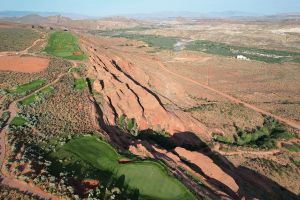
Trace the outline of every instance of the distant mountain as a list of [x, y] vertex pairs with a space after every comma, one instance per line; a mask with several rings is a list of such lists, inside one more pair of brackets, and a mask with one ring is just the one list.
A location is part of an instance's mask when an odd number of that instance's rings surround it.
[[55, 16], [59, 16], [59, 15], [70, 18], [76, 20], [91, 19], [92, 17], [87, 16], [79, 14], [73, 13], [69, 13], [51, 12], [44, 12], [26, 11], [0, 11], [0, 18], [7, 18], [18, 17], [22, 17], [30, 15], [38, 15], [44, 17]]
[[255, 13], [251, 13], [236, 11], [216, 12], [203, 13], [197, 12], [191, 12], [185, 11], [183, 12], [162, 12], [143, 14], [135, 14], [123, 15], [131, 18], [142, 19], [173, 19], [179, 17], [187, 18], [190, 19], [209, 18], [232, 18], [241, 16], [242, 17], [253, 17], [262, 16], [259, 14]]
[[56, 27], [65, 28], [67, 27], [71, 29], [94, 30], [104, 30], [118, 28], [129, 28], [147, 24], [147, 22], [135, 19], [124, 17], [118, 16], [120, 17], [109, 17], [97, 19], [93, 19], [75, 20], [71, 19], [71, 18], [60, 15], [48, 16], [42, 16], [35, 14], [31, 14], [26, 16], [16, 17], [0, 17], [0, 21], [12, 22], [17, 23], [33, 25], [39, 25], [47, 27]]
[[65, 24], [72, 21], [72, 19], [59, 15], [54, 16], [50, 16], [44, 17], [36, 14], [32, 14], [30, 15], [23, 16], [21, 17], [5, 17], [1, 19], [3, 20], [13, 22], [21, 23], [26, 24], [53, 24], [60, 25]]

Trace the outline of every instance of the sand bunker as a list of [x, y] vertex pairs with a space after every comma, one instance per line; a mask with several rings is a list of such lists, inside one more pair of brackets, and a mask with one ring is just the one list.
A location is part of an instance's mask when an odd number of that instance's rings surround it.
[[10, 56], [0, 56], [0, 71], [9, 71], [18, 72], [33, 73], [40, 72], [47, 68], [49, 64], [49, 60], [45, 58], [33, 57]]

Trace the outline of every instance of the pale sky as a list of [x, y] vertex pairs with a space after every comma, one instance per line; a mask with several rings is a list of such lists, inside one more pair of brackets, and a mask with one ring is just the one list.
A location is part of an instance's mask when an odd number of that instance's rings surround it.
[[212, 12], [235, 11], [263, 14], [270, 14], [292, 12], [300, 12], [300, 0], [0, 0], [0, 10], [2, 11], [6, 10], [21, 11], [35, 11], [62, 12], [75, 13], [92, 16], [102, 16], [124, 14], [136, 14], [151, 13], [167, 11], [184, 11], [204, 13]]

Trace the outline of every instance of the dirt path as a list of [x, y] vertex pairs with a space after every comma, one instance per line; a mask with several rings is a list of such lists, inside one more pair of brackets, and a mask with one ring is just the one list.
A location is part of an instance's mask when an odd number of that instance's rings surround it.
[[279, 149], [277, 149], [266, 151], [245, 151], [243, 150], [229, 151], [228, 152], [220, 150], [220, 144], [216, 144], [213, 148], [212, 150], [217, 152], [224, 156], [228, 156], [241, 155], [239, 156], [248, 155], [254, 155], [258, 157], [272, 156], [273, 155], [277, 154], [281, 152]]
[[[58, 82], [60, 79], [71, 71], [72, 67], [71, 67], [68, 72], [60, 74], [55, 80], [50, 83], [49, 83], [37, 90], [29, 94], [14, 101], [10, 104], [8, 109], [6, 111], [10, 112], [10, 116], [6, 124], [0, 132], [0, 169], [2, 181], [2, 184], [7, 185], [12, 188], [16, 188], [21, 191], [26, 192], [28, 192], [38, 196], [44, 199], [59, 199], [59, 198], [49, 194], [45, 192], [38, 187], [24, 183], [24, 182], [9, 176], [8, 176], [2, 171], [4, 163], [6, 151], [6, 143], [5, 139], [7, 131], [7, 128], [10, 123], [18, 112], [17, 103], [22, 100], [30, 96], [35, 93], [40, 91]], [[72, 61], [73, 67], [77, 65], [77, 63]]]
[[44, 33], [39, 32], [42, 34], [42, 38], [40, 38], [34, 41], [32, 45], [28, 47], [24, 50], [19, 53], [23, 54], [28, 53], [29, 49], [30, 49], [35, 46], [38, 42], [43, 41], [47, 40], [46, 39], [46, 34]]
[[267, 115], [274, 118], [279, 121], [292, 127], [300, 130], [300, 125], [293, 121], [279, 116], [273, 114], [255, 106], [245, 102], [239, 99], [229, 95], [225, 93], [215, 89], [207, 85], [201, 83], [195, 80], [190, 78], [174, 72], [168, 69], [162, 62], [158, 61], [157, 60], [158, 65], [164, 70], [170, 74], [195, 84], [206, 89], [216, 93], [221, 96], [228, 99], [229, 100], [236, 104], [241, 104], [248, 108], [260, 113], [263, 114]]
[[23, 192], [32, 194], [36, 196], [41, 197], [44, 199], [58, 200], [61, 199], [45, 192], [41, 189], [35, 186], [10, 177], [4, 177], [1, 184], [6, 185], [12, 188], [17, 188], [18, 190]]
[[32, 45], [21, 51], [8, 51], [0, 52], [0, 56], [5, 56], [15, 54], [28, 54], [29, 49], [30, 49], [35, 46], [38, 42], [43, 41], [47, 40], [46, 39], [46, 33], [38, 32], [43, 35], [41, 36], [43, 37], [39, 38], [32, 43]]

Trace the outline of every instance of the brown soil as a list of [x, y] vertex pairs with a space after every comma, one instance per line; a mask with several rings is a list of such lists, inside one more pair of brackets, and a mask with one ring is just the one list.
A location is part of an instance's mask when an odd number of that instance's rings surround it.
[[72, 53], [74, 54], [73, 55], [77, 56], [81, 55], [81, 52], [80, 51], [76, 51]]
[[49, 63], [49, 59], [37, 57], [17, 56], [0, 56], [0, 71], [11, 71], [15, 72], [34, 73], [41, 72], [47, 68]]

